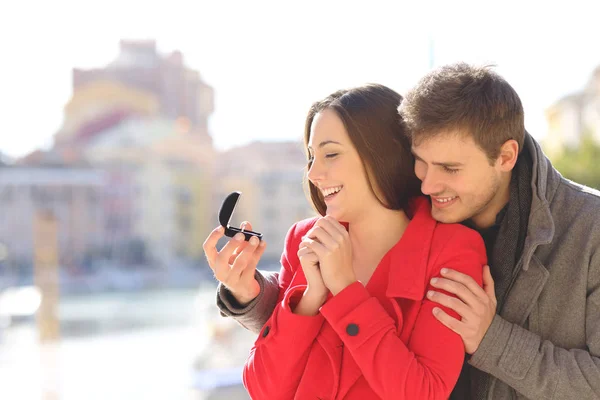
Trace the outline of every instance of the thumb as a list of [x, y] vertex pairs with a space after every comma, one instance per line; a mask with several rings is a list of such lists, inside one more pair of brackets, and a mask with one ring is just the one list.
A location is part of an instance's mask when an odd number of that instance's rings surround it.
[[248, 221], [243, 221], [240, 226], [240, 229], [245, 230], [252, 230], [252, 226], [250, 222]]
[[483, 288], [486, 293], [489, 297], [496, 298], [495, 293], [494, 282], [491, 273], [490, 267], [487, 265], [485, 265], [483, 271]]

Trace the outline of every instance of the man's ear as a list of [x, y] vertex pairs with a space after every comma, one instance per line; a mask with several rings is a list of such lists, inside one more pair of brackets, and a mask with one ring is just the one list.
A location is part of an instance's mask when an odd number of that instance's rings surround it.
[[512, 170], [517, 162], [519, 151], [519, 145], [515, 139], [508, 140], [501, 146], [500, 151], [498, 158], [496, 162], [501, 171], [507, 172]]

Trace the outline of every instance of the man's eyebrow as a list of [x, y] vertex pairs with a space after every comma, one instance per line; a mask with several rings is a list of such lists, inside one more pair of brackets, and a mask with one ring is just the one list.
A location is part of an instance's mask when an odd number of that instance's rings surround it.
[[432, 162], [432, 165], [441, 166], [450, 168], [454, 168], [463, 166], [465, 164], [458, 162]]
[[[459, 162], [445, 162], [435, 161], [430, 163], [433, 165], [440, 166], [451, 168], [454, 168], [464, 166], [464, 164]], [[411, 153], [412, 153], [416, 160], [420, 161], [425, 162], [413, 149], [411, 149]]]
[[425, 161], [420, 157], [419, 157], [417, 153], [411, 148], [411, 152], [415, 159], [421, 161]]

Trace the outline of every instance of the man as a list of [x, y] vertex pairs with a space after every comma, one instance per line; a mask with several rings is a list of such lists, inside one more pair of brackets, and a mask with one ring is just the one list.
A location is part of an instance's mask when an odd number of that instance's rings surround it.
[[[422, 192], [431, 197], [433, 218], [444, 223], [462, 222], [479, 231], [485, 241], [490, 267], [485, 266], [483, 289], [470, 278], [450, 269], [432, 282], [433, 286], [456, 295], [457, 299], [435, 291], [428, 293], [429, 298], [456, 311], [462, 318], [456, 319], [439, 310], [433, 310], [439, 320], [462, 337], [468, 355], [452, 399], [600, 399], [600, 227], [600, 193], [566, 180], [554, 169], [541, 150], [539, 145], [525, 130], [522, 104], [514, 89], [501, 77], [487, 67], [476, 67], [461, 63], [440, 68], [428, 74], [408, 93], [399, 110], [408, 127], [415, 157], [415, 171], [422, 183]], [[217, 302], [223, 313], [232, 316], [249, 329], [259, 331], [275, 306], [279, 292], [276, 276], [255, 273], [253, 283], [259, 294], [248, 297], [248, 304], [240, 305], [223, 285], [219, 288]], [[257, 258], [245, 254], [246, 268], [255, 269]]]

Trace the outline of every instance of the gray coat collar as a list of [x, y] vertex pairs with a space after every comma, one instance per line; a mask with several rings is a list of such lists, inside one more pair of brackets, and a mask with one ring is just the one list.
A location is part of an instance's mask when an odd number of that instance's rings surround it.
[[533, 164], [532, 175], [532, 202], [530, 212], [527, 236], [523, 250], [523, 256], [521, 260], [523, 270], [528, 270], [533, 254], [538, 246], [550, 243], [554, 237], [555, 229], [554, 221], [551, 214], [550, 203], [560, 183], [561, 176], [552, 166], [550, 162], [544, 154], [539, 144], [532, 138], [530, 134], [526, 133], [524, 147], [524, 151], [529, 151], [532, 157]]

